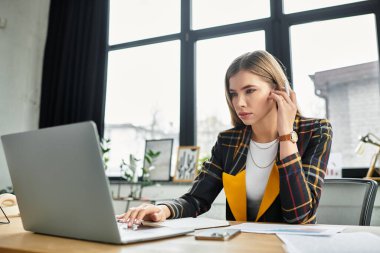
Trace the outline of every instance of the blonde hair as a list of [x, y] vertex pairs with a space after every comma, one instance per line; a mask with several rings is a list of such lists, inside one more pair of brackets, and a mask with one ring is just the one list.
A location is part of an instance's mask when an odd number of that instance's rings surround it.
[[269, 53], [263, 50], [259, 50], [257, 51], [249, 52], [242, 55], [235, 59], [230, 65], [226, 72], [225, 79], [225, 94], [231, 117], [231, 122], [234, 127], [245, 125], [236, 113], [232, 103], [229, 91], [229, 82], [230, 78], [237, 74], [239, 71], [243, 70], [248, 71], [252, 73], [261, 77], [265, 81], [273, 85], [272, 87], [277, 90], [285, 90], [285, 85], [289, 85], [288, 80], [285, 74], [284, 67], [281, 62]]

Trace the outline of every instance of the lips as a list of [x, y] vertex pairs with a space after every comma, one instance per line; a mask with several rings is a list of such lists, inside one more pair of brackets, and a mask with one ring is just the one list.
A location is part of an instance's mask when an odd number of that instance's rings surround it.
[[244, 119], [242, 120], [247, 119], [252, 115], [252, 113], [242, 112], [241, 112], [239, 113], [238, 114], [239, 118]]
[[246, 116], [251, 114], [253, 113], [241, 112], [237, 114], [240, 116]]

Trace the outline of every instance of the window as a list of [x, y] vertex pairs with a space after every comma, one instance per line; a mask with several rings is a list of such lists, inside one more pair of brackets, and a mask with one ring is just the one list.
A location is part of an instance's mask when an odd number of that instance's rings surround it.
[[230, 117], [224, 93], [224, 75], [232, 60], [245, 52], [261, 49], [266, 49], [283, 62], [296, 92], [301, 112], [308, 117], [328, 117], [332, 122], [334, 133], [332, 161], [341, 161], [343, 168], [368, 167], [373, 149], [369, 144], [364, 157], [359, 157], [354, 152], [359, 136], [371, 132], [380, 135], [379, 68], [378, 64], [379, 52], [378, 23], [380, 12], [380, 0], [316, 0], [312, 1], [290, 0], [239, 0], [235, 1], [221, 0], [110, 0], [109, 51], [105, 125], [105, 137], [111, 138], [111, 147], [109, 169], [117, 174], [120, 161], [131, 153], [142, 159], [146, 139], [175, 138], [173, 149], [175, 153], [179, 145], [200, 145], [201, 158], [209, 154], [219, 132], [231, 127]]
[[375, 17], [373, 14], [365, 15], [291, 26], [292, 61], [293, 65], [293, 79], [294, 87], [301, 110], [306, 116], [319, 117], [328, 117], [332, 124], [334, 132], [332, 151], [332, 156], [341, 161], [344, 167], [368, 167], [371, 156], [375, 151], [375, 147], [368, 146], [367, 152], [361, 157], [355, 154], [354, 150], [358, 143], [358, 136], [367, 134], [369, 132], [380, 133], [380, 103], [378, 54]]
[[265, 49], [265, 33], [262, 31], [254, 32], [203, 40], [197, 42], [196, 49], [197, 54], [196, 59], [197, 107], [197, 144], [201, 147], [200, 151], [201, 157], [210, 153], [219, 132], [231, 128], [230, 115], [225, 97], [224, 88], [224, 78], [227, 68], [236, 57], [250, 51]]
[[128, 0], [110, 0], [110, 9], [109, 44], [117, 44], [170, 34], [177, 33], [180, 31], [180, 1], [178, 0]]
[[193, 15], [192, 20], [192, 29], [199, 29], [229, 24], [257, 19], [265, 18], [270, 16], [270, 11], [269, 0], [237, 0], [233, 1], [227, 0], [192, 0], [192, 11]]
[[179, 40], [162, 43], [113, 51], [109, 52], [105, 126], [105, 137], [111, 139], [110, 161], [108, 175], [118, 175], [121, 159], [128, 159], [130, 153], [141, 159], [144, 155], [145, 139], [174, 138], [178, 144], [179, 121]]
[[284, 13], [288, 14], [289, 13], [304, 11], [315, 9], [322, 8], [339, 5], [363, 1], [366, 1], [364, 0], [315, 0], [311, 1], [299, 0], [284, 0]]

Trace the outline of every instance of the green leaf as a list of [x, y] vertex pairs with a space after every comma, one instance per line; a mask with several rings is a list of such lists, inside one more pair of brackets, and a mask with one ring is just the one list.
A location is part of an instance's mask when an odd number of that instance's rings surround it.
[[145, 157], [145, 158], [148, 163], [151, 164], [152, 163], [152, 159], [148, 156]]

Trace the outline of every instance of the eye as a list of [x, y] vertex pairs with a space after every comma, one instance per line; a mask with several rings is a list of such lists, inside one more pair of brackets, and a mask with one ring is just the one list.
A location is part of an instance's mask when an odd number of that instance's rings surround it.
[[231, 99], [232, 98], [237, 96], [237, 94], [233, 92], [232, 92], [229, 93]]
[[247, 89], [246, 92], [248, 94], [252, 93], [256, 91], [255, 89]]

